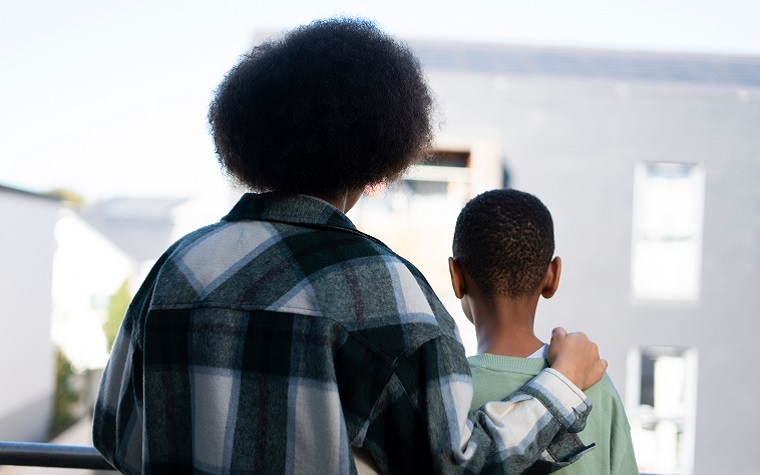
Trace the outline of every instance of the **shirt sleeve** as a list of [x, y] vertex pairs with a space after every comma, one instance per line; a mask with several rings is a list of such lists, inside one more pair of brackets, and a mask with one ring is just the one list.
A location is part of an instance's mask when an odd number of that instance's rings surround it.
[[140, 343], [142, 336], [142, 322], [148, 309], [156, 276], [169, 251], [156, 262], [130, 304], [116, 337], [107, 363], [102, 376], [93, 412], [93, 424], [92, 431], [93, 445], [109, 463], [122, 473], [131, 474], [142, 473], [143, 438], [142, 429], [143, 388], [142, 373], [143, 352]]
[[543, 473], [548, 473], [571, 463], [593, 447], [584, 445], [574, 433], [583, 429], [591, 406], [584, 394], [561, 374], [548, 368], [504, 401], [488, 402], [479, 411], [469, 412], [473, 391], [470, 372], [461, 344], [454, 339], [443, 336], [429, 341], [397, 363], [395, 374], [374, 413], [365, 445], [373, 454], [381, 469], [389, 473], [403, 472], [414, 466], [410, 450], [397, 450], [394, 444], [382, 439], [388, 432], [373, 430], [372, 425], [395, 420], [394, 434], [410, 434], [411, 439], [405, 445], [422, 449], [419, 445], [427, 443], [430, 451], [430, 465], [436, 473], [477, 473], [522, 474], [537, 462]]
[[142, 354], [139, 348], [131, 343], [134, 337], [132, 325], [133, 321], [132, 315], [128, 313], [116, 337], [110, 358], [104, 371], [93, 413], [92, 437], [94, 446], [110, 464], [122, 473], [135, 474], [142, 472], [142, 413], [140, 409], [142, 405], [140, 371]]

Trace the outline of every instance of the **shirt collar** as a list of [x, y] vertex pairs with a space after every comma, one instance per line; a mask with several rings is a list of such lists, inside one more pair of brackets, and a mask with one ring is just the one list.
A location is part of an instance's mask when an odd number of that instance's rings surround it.
[[260, 194], [248, 193], [244, 194], [228, 214], [222, 219], [226, 221], [255, 220], [273, 221], [305, 225], [335, 227], [353, 231], [357, 231], [356, 227], [346, 215], [329, 203], [320, 199], [305, 195], [270, 192]]

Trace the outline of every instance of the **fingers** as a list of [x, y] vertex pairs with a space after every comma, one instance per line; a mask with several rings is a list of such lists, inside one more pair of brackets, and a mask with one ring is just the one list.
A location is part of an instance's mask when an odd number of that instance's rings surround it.
[[588, 389], [602, 378], [608, 367], [608, 362], [600, 358], [599, 349], [596, 343], [590, 340], [586, 334], [582, 332], [569, 333], [562, 327], [553, 328], [552, 336], [547, 356], [550, 366], [561, 373], [582, 390]]
[[567, 330], [561, 327], [557, 327], [552, 330], [552, 338], [557, 337], [562, 337], [573, 336], [573, 338], [590, 341], [587, 335], [583, 332], [576, 332], [568, 333]]

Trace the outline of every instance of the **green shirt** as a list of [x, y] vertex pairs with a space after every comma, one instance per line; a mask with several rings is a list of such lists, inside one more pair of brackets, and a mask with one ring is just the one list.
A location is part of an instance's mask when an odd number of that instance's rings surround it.
[[[594, 475], [615, 474], [639, 474], [632, 444], [629, 423], [620, 397], [611, 379], [606, 373], [601, 381], [584, 392], [591, 401], [593, 409], [588, 418], [586, 428], [579, 434], [584, 444], [596, 443], [596, 448], [571, 465], [561, 469], [557, 472], [566, 475], [575, 474]], [[484, 354], [479, 354], [468, 358], [471, 368], [475, 395], [470, 409], [477, 410], [483, 408], [487, 412], [489, 401], [498, 400], [518, 389], [548, 366], [545, 358], [523, 358]]]

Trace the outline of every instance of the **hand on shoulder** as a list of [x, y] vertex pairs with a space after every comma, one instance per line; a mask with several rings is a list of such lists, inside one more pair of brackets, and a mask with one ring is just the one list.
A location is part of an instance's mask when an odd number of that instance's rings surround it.
[[569, 333], [562, 327], [553, 329], [550, 344], [547, 353], [547, 357], [550, 367], [561, 373], [582, 390], [585, 390], [597, 383], [603, 376], [608, 365], [607, 361], [600, 358], [598, 346], [588, 338], [586, 334], [581, 332]]

